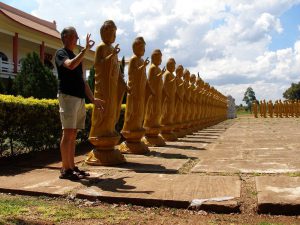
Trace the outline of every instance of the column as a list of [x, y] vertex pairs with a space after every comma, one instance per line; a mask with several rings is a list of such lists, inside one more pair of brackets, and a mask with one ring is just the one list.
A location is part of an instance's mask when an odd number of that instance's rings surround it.
[[15, 33], [15, 36], [13, 38], [13, 61], [14, 65], [13, 72], [15, 73], [19, 72], [17, 71], [18, 69], [18, 33]]
[[42, 63], [43, 64], [44, 64], [45, 54], [45, 44], [43, 40], [42, 43], [40, 46], [40, 59]]

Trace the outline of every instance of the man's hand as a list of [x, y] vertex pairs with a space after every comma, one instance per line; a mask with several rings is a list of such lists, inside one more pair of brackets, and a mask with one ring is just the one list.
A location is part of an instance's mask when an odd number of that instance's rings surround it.
[[95, 42], [96, 41], [90, 40], [91, 35], [89, 32], [86, 37], [86, 45], [85, 49], [88, 50], [92, 48], [94, 46]]
[[104, 107], [105, 101], [101, 99], [95, 98], [94, 98], [92, 103], [94, 104], [96, 108], [101, 110], [102, 112], [104, 109]]

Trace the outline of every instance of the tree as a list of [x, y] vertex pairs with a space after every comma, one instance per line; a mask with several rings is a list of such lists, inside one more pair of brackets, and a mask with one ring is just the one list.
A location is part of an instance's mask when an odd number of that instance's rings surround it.
[[12, 95], [13, 93], [13, 80], [10, 75], [9, 78], [7, 80], [6, 88], [5, 93], [9, 95]]
[[[125, 57], [123, 56], [121, 61], [120, 64], [120, 71], [122, 75], [123, 79], [125, 79], [124, 75], [125, 73]], [[126, 104], [127, 98], [127, 94], [125, 93], [122, 100], [122, 104]]]
[[90, 67], [90, 71], [89, 76], [87, 81], [89, 85], [92, 92], [94, 92], [95, 77], [95, 70], [93, 66], [91, 69]]
[[247, 110], [250, 110], [251, 113], [251, 106], [253, 101], [256, 100], [255, 93], [252, 88], [253, 87], [248, 87], [245, 93], [244, 94], [243, 102], [244, 100], [247, 106]]
[[0, 79], [0, 94], [4, 94], [5, 92], [5, 88], [1, 78]]
[[16, 77], [13, 83], [13, 88], [14, 94], [23, 96], [24, 97], [33, 97], [41, 99], [42, 98], [56, 98], [57, 92], [57, 80], [50, 69], [43, 65], [37, 53], [33, 52], [32, 54], [28, 54], [21, 62], [21, 70]]
[[291, 100], [300, 99], [300, 81], [299, 83], [295, 84], [297, 83], [293, 83], [292, 82], [291, 87], [290, 87], [283, 93], [283, 97], [286, 99]]
[[[94, 66], [91, 68], [90, 69], [89, 75], [87, 81], [87, 82], [92, 92], [93, 93], [94, 93], [95, 83], [95, 71]], [[90, 99], [86, 96], [85, 98], [85, 102], [87, 103], [91, 103]]]

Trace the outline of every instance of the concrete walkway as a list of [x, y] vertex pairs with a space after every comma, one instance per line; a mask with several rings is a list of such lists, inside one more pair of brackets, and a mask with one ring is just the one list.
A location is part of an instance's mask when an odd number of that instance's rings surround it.
[[90, 199], [97, 199], [109, 202], [120, 202], [151, 206], [157, 206], [161, 205], [186, 208], [192, 205], [197, 205], [197, 208], [221, 213], [238, 212], [243, 200], [241, 196], [242, 178], [244, 174], [255, 177], [255, 181], [257, 209], [259, 213], [294, 214], [300, 214], [300, 119], [290, 118], [256, 119], [248, 117], [242, 117], [237, 119], [225, 121], [215, 126], [199, 131], [180, 139], [176, 142], [170, 142], [164, 147], [153, 147], [148, 155], [126, 155], [127, 163], [119, 166], [111, 167], [83, 165], [85, 154], [80, 154], [75, 158], [78, 165], [90, 171], [92, 176], [79, 182], [58, 179], [60, 163], [58, 159], [49, 162], [41, 157], [33, 156], [25, 160], [19, 160], [9, 165], [0, 165], [0, 192], [34, 195], [63, 196], [71, 195], [79, 198]]

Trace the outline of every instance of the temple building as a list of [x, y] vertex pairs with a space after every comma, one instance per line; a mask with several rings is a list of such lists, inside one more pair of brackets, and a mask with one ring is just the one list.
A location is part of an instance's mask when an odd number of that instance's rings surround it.
[[[35, 52], [39, 54], [42, 63], [43, 63], [51, 69], [56, 76], [57, 74], [54, 59], [56, 50], [63, 46], [60, 37], [60, 33], [57, 29], [56, 21], [50, 22], [36, 17], [0, 2], [0, 78], [4, 79], [9, 77], [14, 78], [20, 70], [20, 65], [21, 59], [29, 53]], [[85, 65], [85, 69], [88, 70], [92, 67], [94, 59], [94, 51], [90, 50], [85, 56], [83, 63]], [[79, 51], [80, 46], [78, 46]]]

